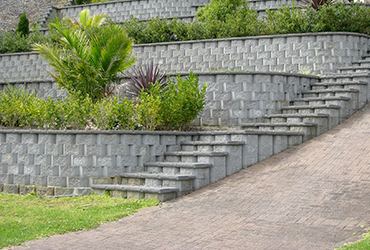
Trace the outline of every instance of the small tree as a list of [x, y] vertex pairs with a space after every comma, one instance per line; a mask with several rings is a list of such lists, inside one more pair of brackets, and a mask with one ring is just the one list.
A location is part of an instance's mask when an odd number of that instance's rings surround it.
[[57, 32], [61, 37], [57, 45], [42, 45], [38, 44], [34, 46], [34, 50], [40, 53], [41, 56], [48, 61], [50, 65], [54, 68], [55, 74], [49, 72], [62, 88], [65, 88], [70, 94], [84, 97], [88, 96], [94, 100], [98, 100], [111, 95], [118, 78], [118, 73], [122, 72], [134, 63], [134, 58], [131, 54], [132, 46], [133, 42], [128, 37], [125, 31], [121, 26], [111, 23], [106, 25], [102, 25], [105, 20], [105, 15], [95, 15], [89, 19], [89, 10], [80, 11], [79, 22], [66, 18], [62, 21], [57, 19], [48, 26]]
[[28, 36], [29, 34], [29, 21], [26, 15], [25, 10], [20, 17], [16, 31], [20, 33], [23, 36]]

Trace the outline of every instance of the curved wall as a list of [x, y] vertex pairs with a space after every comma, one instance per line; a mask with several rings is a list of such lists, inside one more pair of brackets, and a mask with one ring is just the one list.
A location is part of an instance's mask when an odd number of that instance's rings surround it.
[[[370, 36], [356, 33], [340, 32], [329, 32], [327, 33], [312, 33], [232, 38], [163, 43], [149, 44], [139, 44], [133, 46], [133, 53], [136, 57], [136, 65], [144, 65], [153, 62], [160, 65], [161, 69], [171, 73], [197, 71], [236, 70], [255, 71], [300, 72], [311, 72], [321, 74], [336, 72], [337, 67], [349, 66], [354, 61], [360, 60], [366, 55], [369, 48]], [[46, 71], [52, 69], [45, 61], [35, 53], [0, 54], [0, 83], [23, 82], [46, 80], [52, 79]]]

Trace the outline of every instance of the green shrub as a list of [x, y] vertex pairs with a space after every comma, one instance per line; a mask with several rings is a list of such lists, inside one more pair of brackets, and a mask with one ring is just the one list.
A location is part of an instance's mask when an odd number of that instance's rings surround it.
[[199, 77], [192, 72], [184, 80], [180, 74], [175, 79], [171, 79], [167, 84], [166, 90], [161, 93], [162, 99], [160, 112], [161, 118], [161, 129], [177, 129], [184, 130], [199, 114], [203, 110], [205, 103], [205, 93], [207, 85], [206, 84], [199, 90]]
[[23, 36], [28, 36], [29, 34], [29, 21], [27, 17], [25, 12], [23, 12], [18, 23], [18, 25], [16, 31], [20, 33]]
[[312, 32], [342, 31], [351, 32], [356, 32], [366, 34], [370, 34], [370, 8], [362, 6], [358, 3], [353, 3], [349, 5], [341, 3], [336, 3], [334, 4], [321, 6], [317, 12], [315, 12], [315, 15], [311, 15], [315, 23], [314, 30], [313, 28]]
[[34, 46], [34, 50], [40, 53], [41, 56], [48, 61], [50, 65], [54, 68], [55, 74], [50, 73], [59, 85], [61, 87], [67, 90], [70, 95], [81, 95], [83, 98], [88, 96], [96, 101], [111, 95], [117, 81], [118, 73], [122, 72], [134, 63], [134, 58], [131, 54], [132, 46], [132, 40], [128, 38], [124, 29], [120, 26], [112, 24], [102, 25], [105, 20], [105, 15], [95, 15], [89, 19], [89, 10], [80, 11], [80, 18], [79, 22], [75, 22], [67, 18], [62, 22], [58, 19], [50, 24], [49, 27], [61, 35], [58, 45], [53, 46], [44, 44], [42, 45], [38, 44]]
[[199, 21], [202, 22], [207, 31], [207, 38], [224, 38], [229, 37], [252, 36], [261, 34], [261, 31], [264, 23], [258, 19], [258, 13], [250, 8], [246, 0], [211, 0], [211, 3], [202, 8], [197, 11], [197, 16]]
[[266, 11], [267, 16], [265, 17], [267, 22], [266, 25], [266, 34], [279, 34], [300, 33], [311, 32], [315, 24], [313, 18], [315, 16], [316, 12], [311, 9], [303, 10], [294, 6], [287, 6], [283, 5], [282, 7], [275, 11], [267, 10]]
[[0, 92], [0, 117], [1, 126], [10, 127], [27, 127], [35, 125], [35, 119], [38, 113], [37, 110], [40, 105], [40, 100], [23, 88], [22, 87], [17, 89], [16, 87], [8, 86], [6, 89]]

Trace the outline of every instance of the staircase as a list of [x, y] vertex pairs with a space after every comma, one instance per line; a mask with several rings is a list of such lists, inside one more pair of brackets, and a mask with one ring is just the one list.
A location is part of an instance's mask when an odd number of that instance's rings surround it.
[[96, 179], [91, 187], [95, 193], [104, 193], [107, 189], [112, 196], [116, 196], [128, 198], [138, 198], [157, 199], [161, 201], [169, 200], [188, 193], [194, 190], [202, 188], [227, 176], [242, 170], [242, 147], [245, 143], [243, 141], [221, 140], [215, 140], [210, 136], [200, 136], [199, 140], [187, 141], [180, 142], [180, 147], [176, 150], [165, 152], [163, 156], [163, 161], [151, 162], [144, 163], [144, 171], [137, 173], [125, 173], [119, 176]]
[[327, 131], [333, 128], [346, 119], [367, 103], [369, 99], [369, 88], [368, 84], [370, 79], [370, 55], [366, 55], [361, 61], [353, 62], [352, 66], [339, 68], [337, 73], [321, 77], [319, 82], [306, 86], [306, 90], [302, 91], [301, 96], [290, 102], [290, 106], [281, 107], [280, 114], [264, 115], [262, 123], [251, 123], [241, 124], [243, 129], [259, 131], [300, 131], [305, 133], [303, 140], [306, 141]]

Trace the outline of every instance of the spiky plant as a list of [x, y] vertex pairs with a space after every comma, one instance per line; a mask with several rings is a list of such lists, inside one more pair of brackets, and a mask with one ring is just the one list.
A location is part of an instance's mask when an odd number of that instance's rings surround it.
[[79, 22], [71, 19], [66, 18], [62, 21], [57, 19], [48, 26], [57, 32], [61, 37], [57, 45], [42, 45], [38, 44], [34, 46], [34, 50], [40, 53], [41, 56], [48, 61], [53, 68], [55, 73], [49, 72], [62, 88], [65, 88], [70, 94], [77, 95], [84, 97], [88, 96], [94, 100], [99, 100], [111, 94], [118, 79], [118, 74], [122, 72], [134, 63], [134, 58], [131, 54], [133, 41], [126, 34], [125, 30], [121, 26], [110, 23], [106, 25], [102, 25], [105, 20], [105, 15], [95, 15], [89, 18], [89, 10], [80, 11]]
[[138, 67], [134, 67], [128, 72], [125, 74], [128, 76], [129, 80], [127, 88], [127, 94], [135, 97], [139, 95], [139, 94], [142, 89], [146, 90], [149, 89], [151, 82], [154, 86], [159, 85], [165, 88], [167, 78], [165, 72], [161, 72], [158, 65], [154, 65], [152, 61], [149, 65]]
[[335, 0], [302, 0], [303, 2], [307, 4], [311, 4], [311, 7], [317, 11], [318, 9], [319, 11], [320, 6], [327, 5], [329, 5], [335, 2]]

